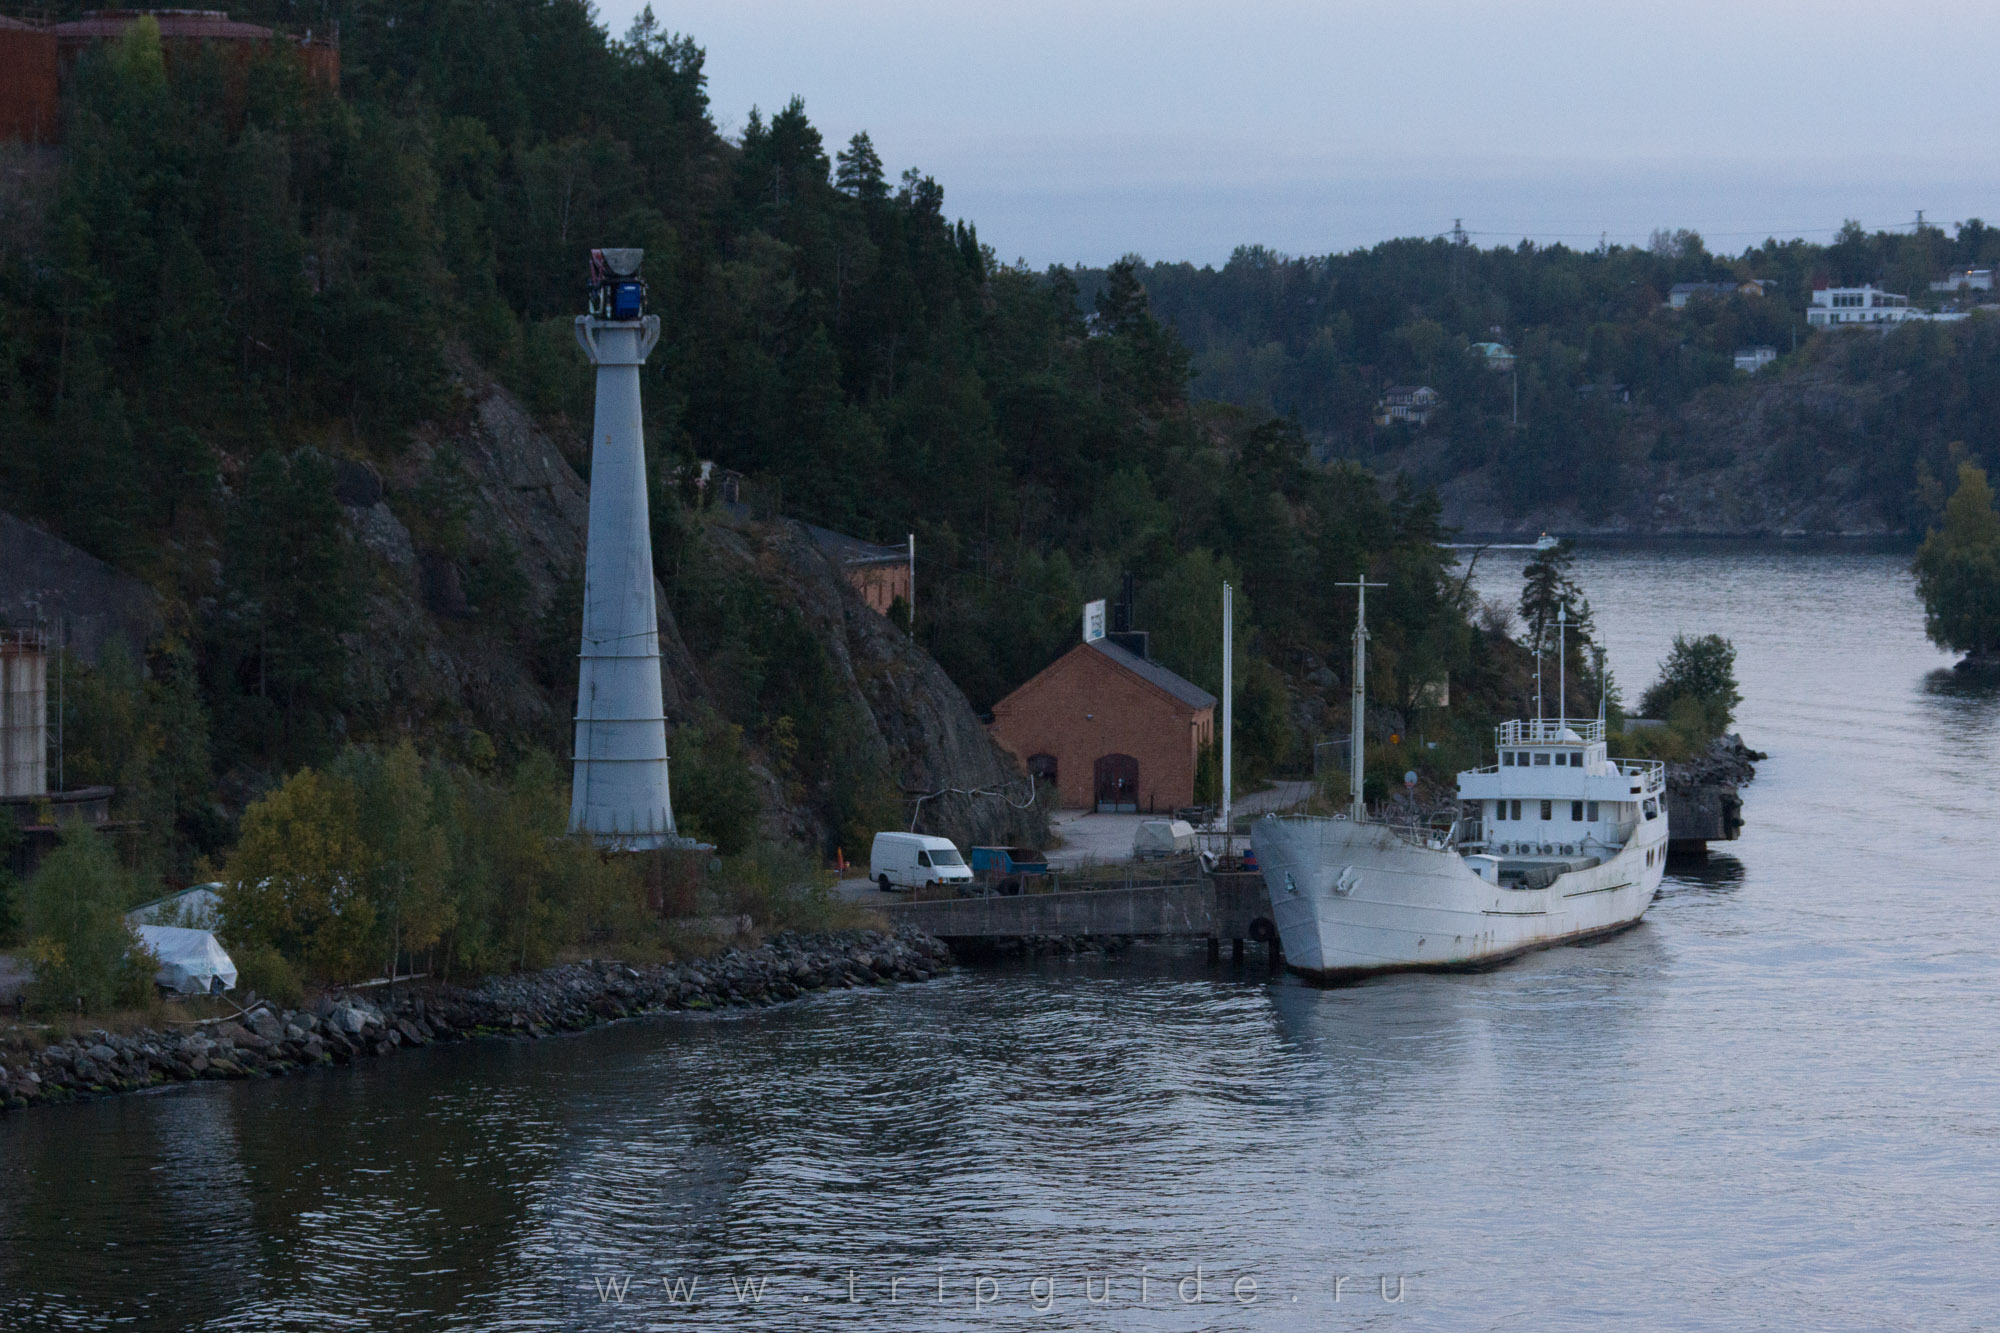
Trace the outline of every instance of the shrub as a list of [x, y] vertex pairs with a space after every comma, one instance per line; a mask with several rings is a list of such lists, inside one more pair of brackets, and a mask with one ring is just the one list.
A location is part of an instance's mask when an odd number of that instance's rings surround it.
[[763, 802], [742, 739], [742, 729], [706, 708], [676, 729], [668, 740], [676, 824], [683, 835], [711, 841], [726, 855], [740, 852], [753, 841]]
[[[1741, 701], [1734, 671], [1736, 648], [1725, 638], [1712, 634], [1694, 638], [1677, 634], [1670, 654], [1662, 665], [1660, 678], [1642, 695], [1641, 710], [1648, 717], [1667, 721], [1678, 729], [1689, 729], [1703, 742], [1726, 731], [1733, 719], [1734, 709]], [[1678, 707], [1685, 702], [1692, 702], [1694, 711]]]
[[243, 815], [241, 840], [231, 860], [223, 891], [223, 914], [234, 946], [248, 951], [265, 944], [303, 966], [310, 975], [328, 980], [360, 976], [373, 962], [375, 907], [367, 895], [371, 858], [360, 828], [359, 796], [352, 783], [336, 776], [302, 768], [277, 789], [250, 805]]
[[747, 915], [755, 926], [767, 930], [794, 929], [814, 932], [848, 924], [856, 912], [831, 894], [831, 876], [810, 857], [795, 847], [764, 841], [739, 856], [725, 858], [718, 885], [724, 911], [732, 915]]
[[231, 957], [238, 969], [237, 993], [247, 996], [251, 992], [287, 1007], [296, 1007], [303, 998], [303, 988], [295, 970], [279, 951], [267, 942], [259, 941], [231, 950]]
[[63, 1011], [79, 1003], [87, 1010], [141, 1005], [149, 998], [158, 960], [142, 948], [123, 915], [130, 888], [107, 842], [93, 830], [77, 824], [65, 832], [60, 846], [48, 857], [28, 885], [24, 904], [30, 955], [36, 974], [31, 992], [38, 1007]]

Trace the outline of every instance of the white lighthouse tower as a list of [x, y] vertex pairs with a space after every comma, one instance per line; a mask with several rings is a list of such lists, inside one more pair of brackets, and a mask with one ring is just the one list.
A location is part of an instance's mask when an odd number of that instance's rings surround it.
[[642, 427], [639, 370], [660, 336], [659, 317], [644, 314], [644, 287], [638, 276], [643, 250], [592, 251], [591, 314], [576, 318], [577, 340], [597, 370], [578, 701], [576, 710], [571, 829], [627, 851], [680, 845], [671, 808]]

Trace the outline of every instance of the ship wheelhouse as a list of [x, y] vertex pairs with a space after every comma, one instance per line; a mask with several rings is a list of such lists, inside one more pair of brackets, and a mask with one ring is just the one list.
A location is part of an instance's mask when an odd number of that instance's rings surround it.
[[1604, 723], [1597, 719], [1514, 720], [1496, 728], [1496, 763], [1459, 774], [1459, 798], [1469, 806], [1461, 826], [1461, 849], [1483, 877], [1498, 877], [1501, 860], [1608, 858], [1624, 848], [1643, 826], [1664, 815], [1664, 765], [1658, 761], [1613, 759], [1607, 754]]

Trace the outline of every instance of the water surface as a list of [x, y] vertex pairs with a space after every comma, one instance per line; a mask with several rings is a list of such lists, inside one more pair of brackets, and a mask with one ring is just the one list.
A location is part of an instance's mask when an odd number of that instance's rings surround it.
[[[1740, 646], [1745, 738], [1773, 754], [1748, 792], [1745, 836], [1697, 871], [1676, 870], [1643, 926], [1598, 945], [1549, 951], [1488, 974], [1399, 977], [1323, 992], [1165, 947], [1120, 960], [964, 971], [930, 985], [826, 996], [754, 1015], [654, 1018], [557, 1041], [432, 1049], [367, 1067], [263, 1084], [212, 1084], [0, 1118], [0, 1327], [270, 1329], [992, 1328], [1227, 1329], [1977, 1328], [2000, 1306], [2000, 915], [1994, 911], [2000, 696], [1941, 671], [1898, 555], [1704, 547], [1587, 552], [1579, 568], [1620, 678], [1636, 696], [1677, 631], [1726, 633]], [[1512, 591], [1513, 558], [1481, 568], [1482, 584]]]

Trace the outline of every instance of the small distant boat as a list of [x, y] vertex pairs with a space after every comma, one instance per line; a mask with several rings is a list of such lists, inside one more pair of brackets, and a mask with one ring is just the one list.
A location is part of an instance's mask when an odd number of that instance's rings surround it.
[[1389, 971], [1483, 967], [1532, 950], [1614, 932], [1641, 920], [1662, 882], [1668, 839], [1664, 763], [1609, 757], [1603, 718], [1515, 720], [1496, 728], [1495, 763], [1457, 775], [1458, 808], [1430, 815], [1370, 816], [1362, 800], [1361, 706], [1366, 641], [1364, 584], [1355, 634], [1355, 734], [1351, 741], [1352, 809], [1339, 816], [1269, 815], [1253, 824], [1253, 838], [1287, 965], [1310, 980], [1329, 984]]
[[1441, 549], [1482, 551], [1491, 550], [1525, 550], [1544, 551], [1552, 549], [1560, 544], [1560, 540], [1543, 531], [1533, 543], [1441, 543]]

